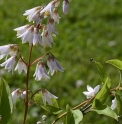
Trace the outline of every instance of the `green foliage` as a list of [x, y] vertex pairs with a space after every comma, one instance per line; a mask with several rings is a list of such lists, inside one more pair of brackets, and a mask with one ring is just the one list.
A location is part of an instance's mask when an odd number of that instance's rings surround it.
[[94, 111], [98, 113], [98, 114], [102, 114], [108, 116], [117, 120], [118, 120], [118, 116], [117, 115], [109, 106], [106, 105], [102, 105], [96, 108], [91, 110], [92, 111]]
[[112, 59], [114, 60], [109, 60], [105, 62], [108, 63], [112, 65], [121, 70], [122, 70], [122, 61], [121, 61], [117, 59]]
[[56, 99], [52, 99], [52, 105], [49, 105], [48, 102], [46, 106], [44, 106], [44, 105], [42, 97], [42, 93], [40, 92], [39, 92], [35, 94], [33, 98], [33, 102], [37, 104], [36, 105], [41, 107], [43, 109], [49, 112], [54, 114], [58, 114], [62, 112], [63, 111], [59, 108], [58, 103]]
[[121, 96], [116, 93], [116, 97], [117, 105], [118, 115], [122, 115], [122, 100]]
[[64, 124], [78, 124], [82, 121], [83, 117], [83, 115], [81, 111], [77, 109], [75, 110], [71, 110], [69, 107], [69, 105], [66, 106], [67, 114], [68, 115], [66, 115]]
[[12, 101], [11, 94], [9, 86], [5, 80], [1, 77], [0, 78], [0, 114], [2, 118], [2, 120], [0, 124], [7, 124], [8, 121], [13, 111], [13, 105]]
[[96, 100], [99, 100], [102, 105], [106, 100], [108, 97], [110, 93], [110, 88], [111, 86], [110, 79], [111, 78], [107, 77], [105, 82], [104, 83], [103, 87], [102, 88], [96, 96], [92, 105], [94, 107], [99, 106], [95, 103], [97, 103]]

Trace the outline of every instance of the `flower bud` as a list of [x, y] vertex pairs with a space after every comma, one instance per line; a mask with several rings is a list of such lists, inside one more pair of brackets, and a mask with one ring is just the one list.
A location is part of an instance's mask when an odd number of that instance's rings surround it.
[[63, 12], [64, 14], [68, 14], [69, 13], [69, 9], [70, 9], [68, 0], [64, 0], [63, 3]]
[[37, 124], [42, 124], [42, 122], [38, 121]]
[[43, 115], [42, 118], [43, 121], [46, 121], [47, 117], [46, 115]]

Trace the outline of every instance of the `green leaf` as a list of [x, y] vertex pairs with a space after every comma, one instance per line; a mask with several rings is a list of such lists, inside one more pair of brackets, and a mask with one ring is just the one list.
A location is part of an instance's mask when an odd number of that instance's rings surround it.
[[2, 118], [2, 120], [0, 124], [7, 124], [8, 121], [13, 111], [13, 105], [12, 101], [11, 92], [9, 86], [5, 80], [1, 77], [0, 78], [0, 114]]
[[66, 106], [67, 113], [64, 123], [65, 124], [75, 124], [75, 122], [72, 111], [69, 107], [69, 105]]
[[62, 112], [63, 111], [59, 108], [58, 103], [56, 99], [52, 99], [52, 105], [50, 105], [47, 103], [45, 107], [43, 101], [42, 97], [42, 93], [40, 92], [39, 92], [35, 94], [33, 98], [34, 103], [36, 103], [36, 105], [41, 107], [43, 109], [54, 114], [58, 114]]
[[93, 111], [94, 111], [98, 113], [98, 114], [102, 114], [110, 117], [114, 119], [118, 120], [118, 116], [117, 115], [110, 107], [106, 105], [103, 105], [95, 109], [90, 110]]
[[75, 124], [79, 124], [82, 120], [83, 119], [83, 115], [81, 111], [77, 109], [78, 110], [72, 110], [72, 112], [75, 122]]
[[[99, 101], [102, 105], [106, 100], [107, 99], [110, 93], [110, 87], [111, 87], [110, 78], [108, 77], [106, 79], [105, 83], [104, 84], [102, 88], [98, 93], [96, 96], [93, 102], [92, 107], [96, 107], [99, 106], [99, 104], [97, 104], [98, 102], [97, 101]], [[96, 101], [96, 100], [98, 100]]]
[[108, 63], [112, 65], [121, 70], [122, 70], [122, 61], [121, 61], [117, 59], [112, 59], [114, 60], [109, 60], [105, 62]]
[[118, 114], [121, 115], [122, 115], [122, 99], [120, 98], [121, 96], [117, 94], [115, 94], [117, 102], [117, 106]]
[[108, 76], [103, 66], [100, 62], [96, 61], [93, 61], [93, 63], [97, 69], [99, 75], [102, 81], [103, 84]]

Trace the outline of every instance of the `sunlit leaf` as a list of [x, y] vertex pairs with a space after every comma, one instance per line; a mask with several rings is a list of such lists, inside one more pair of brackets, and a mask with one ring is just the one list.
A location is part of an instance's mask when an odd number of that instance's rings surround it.
[[13, 105], [12, 101], [11, 92], [9, 86], [5, 80], [1, 77], [0, 80], [0, 114], [2, 118], [2, 120], [0, 124], [7, 124], [8, 120], [9, 120], [10, 116], [12, 113], [13, 109]]
[[108, 76], [104, 84], [103, 85], [102, 89], [99, 91], [95, 98], [93, 102], [92, 107], [94, 107], [99, 106], [95, 103], [97, 103], [96, 100], [97, 100], [102, 104], [105, 102], [108, 97], [110, 93], [110, 88], [111, 86], [110, 79]]
[[90, 111], [94, 111], [98, 113], [98, 114], [102, 114], [110, 117], [114, 119], [118, 120], [118, 116], [117, 115], [110, 107], [106, 105], [102, 105], [102, 106], [95, 108], [97, 109], [93, 109]]
[[82, 120], [83, 119], [83, 115], [81, 111], [77, 109], [78, 110], [72, 110], [72, 112], [75, 122], [75, 124], [79, 124]]
[[121, 70], [122, 70], [122, 61], [121, 61], [117, 59], [112, 59], [114, 60], [109, 60], [105, 62], [108, 63], [112, 65]]

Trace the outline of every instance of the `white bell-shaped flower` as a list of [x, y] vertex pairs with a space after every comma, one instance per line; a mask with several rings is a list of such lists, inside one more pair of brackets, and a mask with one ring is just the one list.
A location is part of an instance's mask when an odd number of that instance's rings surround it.
[[45, 66], [43, 62], [39, 62], [37, 65], [35, 72], [33, 76], [35, 76], [35, 80], [39, 81], [39, 80], [43, 79], [48, 80], [46, 79], [50, 79], [50, 78], [47, 73], [46, 70]]
[[49, 66], [49, 71], [51, 74], [52, 76], [55, 72], [59, 71], [64, 72], [64, 69], [53, 55], [50, 55], [48, 61], [47, 62], [48, 68]]
[[69, 9], [70, 9], [68, 0], [64, 0], [63, 3], [63, 12], [64, 14], [68, 14], [69, 13]]
[[59, 20], [60, 18], [58, 12], [59, 11], [55, 8], [53, 11], [53, 16], [52, 17], [54, 20], [55, 23], [56, 21], [59, 25]]
[[44, 27], [42, 34], [41, 33], [42, 39], [42, 45], [45, 49], [46, 46], [49, 46], [51, 49], [52, 45], [53, 44], [54, 44], [53, 40], [52, 35], [48, 33], [48, 32]]
[[30, 46], [33, 42], [34, 30], [34, 26], [32, 25], [29, 29], [22, 34], [23, 35], [21, 35], [17, 37], [22, 39], [22, 43], [27, 43], [28, 41]]
[[60, 3], [60, 0], [54, 0], [54, 3], [55, 7], [58, 7]]
[[16, 32], [17, 30], [17, 36], [20, 36], [26, 32], [31, 26], [32, 25], [27, 24], [29, 25], [25, 25], [14, 29]]
[[33, 41], [33, 45], [39, 44], [42, 45], [42, 40], [40, 34], [39, 28], [34, 28], [34, 34]]
[[117, 102], [115, 97], [112, 101], [111, 109], [113, 110], [117, 108]]
[[[26, 18], [30, 21], [28, 22], [35, 21], [36, 21], [36, 24], [38, 24], [42, 21], [43, 17], [41, 16], [40, 15], [40, 11], [44, 8], [41, 6], [39, 6], [34, 8], [24, 11], [26, 12], [22, 15], [27, 16], [29, 16]], [[43, 14], [42, 13], [42, 15], [43, 15]], [[40, 17], [41, 17], [41, 18], [40, 19]]]
[[16, 56], [13, 56], [11, 57], [1, 64], [0, 65], [1, 67], [5, 66], [5, 69], [9, 71], [8, 72], [12, 71], [12, 73], [13, 73], [16, 60]]
[[18, 62], [15, 68], [15, 71], [18, 70], [19, 76], [22, 72], [23, 70], [26, 74], [27, 72], [27, 67], [24, 62], [23, 62], [21, 58], [18, 60]]
[[50, 14], [51, 18], [53, 14], [53, 10], [55, 6], [54, 1], [52, 1], [45, 7], [43, 7], [45, 8], [41, 10], [40, 14], [42, 14], [48, 11], [49, 13], [50, 11]]
[[16, 108], [16, 100], [20, 97], [21, 91], [19, 87], [18, 89], [17, 89], [11, 93], [13, 102], [14, 107]]
[[17, 45], [15, 44], [7, 44], [9, 45], [0, 46], [0, 60], [9, 55], [13, 56], [14, 55], [17, 53], [18, 49]]
[[95, 96], [96, 96], [96, 95], [98, 92], [100, 88], [100, 85], [98, 85], [93, 89], [91, 86], [87, 85], [87, 90], [89, 90], [82, 93], [85, 95], [86, 95], [87, 99], [91, 98]]
[[48, 104], [50, 105], [54, 104], [52, 102], [52, 99], [57, 99], [59, 97], [56, 97], [56, 96], [52, 94], [48, 91], [46, 89], [42, 89], [42, 97], [44, 105], [46, 106], [46, 100]]
[[58, 34], [58, 32], [56, 28], [55, 23], [53, 18], [50, 18], [48, 21], [47, 28], [48, 34], [50, 34], [51, 35], [54, 31], [54, 33]]

